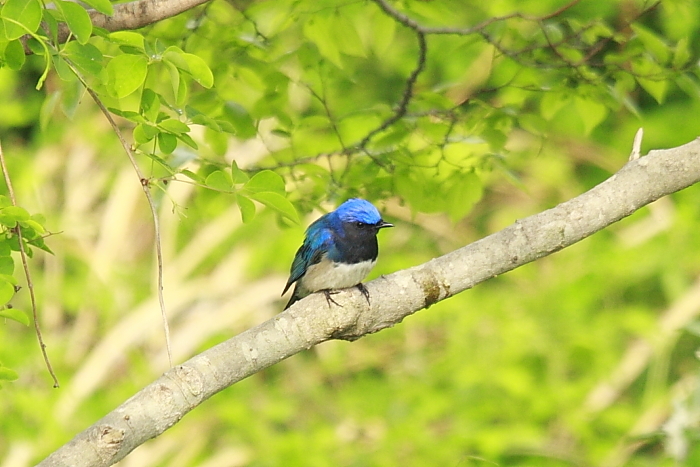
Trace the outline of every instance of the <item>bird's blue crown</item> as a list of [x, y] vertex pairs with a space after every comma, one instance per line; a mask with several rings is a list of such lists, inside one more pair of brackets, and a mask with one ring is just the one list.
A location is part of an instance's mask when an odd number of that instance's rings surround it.
[[357, 198], [352, 198], [341, 204], [334, 212], [342, 222], [362, 222], [366, 224], [376, 224], [381, 221], [381, 216], [376, 207], [366, 200]]

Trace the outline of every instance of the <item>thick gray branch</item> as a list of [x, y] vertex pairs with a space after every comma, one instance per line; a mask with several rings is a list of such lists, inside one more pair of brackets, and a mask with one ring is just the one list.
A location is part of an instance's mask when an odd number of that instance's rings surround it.
[[[113, 5], [114, 13], [111, 17], [91, 9], [88, 10], [93, 26], [103, 28], [111, 32], [125, 30], [138, 29], [177, 15], [211, 0], [138, 0], [132, 2]], [[58, 40], [62, 43], [67, 41], [70, 31], [64, 22], [59, 24]]]
[[700, 181], [700, 139], [677, 148], [653, 151], [647, 156], [630, 162], [609, 179], [584, 194], [544, 212], [526, 218], [493, 235], [419, 266], [380, 278], [366, 285], [372, 297], [370, 308], [356, 288], [333, 297], [341, 305], [329, 308], [322, 294], [314, 294], [272, 319], [200, 354], [169, 371], [44, 460], [40, 466], [108, 466], [120, 460], [140, 444], [161, 434], [206, 399], [225, 388], [261, 370], [314, 345], [335, 338], [352, 340], [394, 325], [413, 313], [486, 280], [566, 247], [627, 216], [658, 198], [680, 190]]
[[140, 0], [121, 4], [114, 4], [114, 15], [110, 17], [94, 11], [89, 12], [94, 26], [103, 28], [109, 31], [116, 31], [130, 29], [137, 29], [177, 15], [209, 1], [210, 0]]

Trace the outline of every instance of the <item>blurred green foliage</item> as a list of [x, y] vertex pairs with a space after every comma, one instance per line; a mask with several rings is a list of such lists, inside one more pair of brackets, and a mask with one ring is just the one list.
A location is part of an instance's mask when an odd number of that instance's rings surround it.
[[[24, 221], [39, 220], [34, 241], [45, 231], [56, 233], [46, 240], [55, 255], [35, 254], [31, 264], [44, 336], [62, 387], [52, 390], [34, 334], [6, 310], [0, 314], [0, 466], [30, 466], [125, 400], [167, 368], [154, 276], [153, 229], [141, 185], [109, 125], [84, 92], [89, 85], [111, 111], [129, 140], [158, 204], [165, 264], [165, 297], [170, 318], [174, 357], [178, 362], [278, 313], [285, 303], [277, 297], [307, 222], [349, 196], [368, 197], [399, 227], [381, 235], [380, 259], [373, 277], [424, 262], [580, 194], [610, 176], [626, 162], [635, 130], [645, 127], [644, 150], [681, 145], [700, 134], [698, 70], [700, 6], [691, 0], [594, 2], [516, 1], [217, 1], [141, 30], [107, 33], [86, 23], [83, 8], [62, 0], [54, 10], [43, 10], [39, 1], [6, 0], [1, 11], [0, 136]], [[209, 400], [164, 435], [141, 446], [120, 464], [127, 466], [329, 466], [517, 465], [522, 466], [696, 466], [700, 461], [700, 369], [696, 353], [700, 345], [699, 187], [695, 186], [657, 202], [585, 241], [422, 311], [396, 327], [353, 343], [329, 342], [257, 374]], [[405, 15], [424, 27], [427, 54], [421, 59], [417, 32], [396, 21]], [[13, 310], [30, 310], [26, 284], [10, 301]], [[54, 41], [63, 22], [77, 40], [60, 44]], [[15, 256], [0, 255], [0, 273], [10, 275]], [[32, 56], [25, 56], [18, 38], [29, 33]], [[109, 2], [86, 2], [103, 13], [112, 11]], [[406, 91], [412, 72], [417, 74], [410, 96]], [[380, 6], [395, 8], [394, 19]]]

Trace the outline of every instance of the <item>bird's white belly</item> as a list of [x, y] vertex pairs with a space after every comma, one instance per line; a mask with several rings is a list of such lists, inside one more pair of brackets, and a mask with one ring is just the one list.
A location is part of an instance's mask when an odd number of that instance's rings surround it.
[[364, 279], [374, 266], [376, 262], [371, 260], [353, 264], [334, 263], [327, 259], [323, 259], [322, 261], [309, 267], [301, 279], [302, 287], [310, 292], [315, 292], [320, 290], [348, 288], [357, 285]]

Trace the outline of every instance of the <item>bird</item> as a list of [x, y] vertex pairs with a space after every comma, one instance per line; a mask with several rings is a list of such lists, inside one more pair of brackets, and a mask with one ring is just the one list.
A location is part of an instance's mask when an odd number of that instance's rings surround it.
[[361, 291], [369, 304], [369, 293], [361, 282], [375, 265], [378, 254], [377, 232], [381, 229], [394, 226], [384, 221], [375, 206], [365, 199], [351, 198], [344, 202], [335, 210], [324, 215], [312, 223], [306, 230], [304, 241], [294, 257], [290, 270], [290, 275], [282, 294], [283, 296], [291, 286], [296, 283], [292, 296], [285, 308], [286, 309], [299, 300], [314, 292], [323, 291], [329, 306], [331, 302], [338, 304], [331, 298], [331, 294], [340, 289], [356, 287]]

